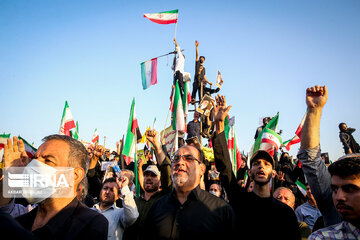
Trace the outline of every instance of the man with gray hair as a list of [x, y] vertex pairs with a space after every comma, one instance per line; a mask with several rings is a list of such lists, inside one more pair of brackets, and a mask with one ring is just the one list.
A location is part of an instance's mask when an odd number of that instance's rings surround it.
[[31, 203], [37, 203], [38, 207], [26, 214], [21, 216], [16, 219], [25, 229], [32, 232], [34, 236], [40, 239], [107, 239], [108, 221], [104, 216], [84, 206], [76, 197], [76, 192], [79, 184], [86, 175], [88, 169], [89, 161], [87, 152], [82, 143], [68, 136], [60, 135], [50, 135], [43, 139], [44, 143], [39, 147], [33, 159], [29, 159], [26, 154], [23, 141], [14, 137], [12, 142], [9, 138], [4, 149], [4, 163], [5, 167], [25, 167], [25, 169], [37, 169], [56, 172], [58, 167], [67, 167], [73, 169], [73, 176], [74, 184], [71, 192], [73, 197], [39, 197], [35, 198], [31, 195], [26, 198]]

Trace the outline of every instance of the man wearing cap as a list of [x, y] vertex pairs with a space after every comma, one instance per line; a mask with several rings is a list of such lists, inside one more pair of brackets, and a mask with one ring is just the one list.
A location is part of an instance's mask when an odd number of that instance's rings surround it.
[[130, 239], [128, 240], [139, 239], [140, 235], [143, 231], [145, 220], [147, 216], [149, 210], [154, 202], [171, 191], [172, 187], [172, 183], [170, 175], [170, 168], [171, 162], [166, 156], [162, 149], [161, 145], [159, 141], [159, 136], [157, 131], [153, 130], [148, 130], [145, 134], [148, 141], [150, 141], [154, 148], [155, 155], [160, 168], [160, 172], [156, 165], [149, 165], [142, 174], [143, 170], [142, 169], [143, 161], [138, 166], [139, 178], [143, 191], [143, 192], [139, 198], [134, 198], [139, 212], [139, 216], [135, 223], [131, 226], [125, 230], [123, 240]]
[[201, 189], [200, 188], [200, 180], [206, 169], [204, 162], [205, 158], [204, 154], [202, 150], [193, 145], [183, 145], [174, 155], [171, 162], [171, 175], [174, 187], [171, 193], [166, 195], [155, 202], [149, 211], [145, 224], [145, 228], [141, 239], [205, 239], [210, 240], [229, 239], [233, 236], [234, 230], [234, 214], [232, 208], [223, 200]]
[[254, 187], [252, 192], [242, 192], [238, 184], [232, 169], [230, 158], [224, 131], [224, 121], [231, 107], [226, 105], [225, 97], [218, 95], [216, 98], [216, 105], [214, 109], [216, 129], [216, 132], [213, 138], [213, 145], [216, 167], [220, 174], [220, 178], [228, 196], [230, 204], [233, 208], [237, 217], [236, 228], [239, 234], [245, 229], [252, 234], [252, 239], [300, 239], [301, 237], [296, 217], [294, 211], [288, 206], [272, 197], [270, 191], [270, 180], [274, 177], [276, 173], [274, 169], [274, 160], [270, 154], [265, 151], [260, 150], [255, 153], [250, 160], [250, 165], [249, 174], [254, 182]]

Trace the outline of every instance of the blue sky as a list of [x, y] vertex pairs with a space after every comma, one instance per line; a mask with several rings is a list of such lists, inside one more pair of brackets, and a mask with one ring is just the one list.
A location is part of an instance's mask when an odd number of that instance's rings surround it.
[[[354, 134], [356, 140], [360, 141], [359, 110], [360, 97], [358, 93], [360, 70], [360, 1], [339, 1], [327, 0], [309, 1], [119, 1], [2, 0], [0, 4], [0, 73], [2, 108], [0, 122], [0, 131], [21, 136], [39, 146], [43, 137], [58, 132], [64, 104], [67, 99], [73, 116], [80, 124], [80, 138], [89, 142], [96, 127], [99, 131], [101, 142], [107, 136], [107, 147], [115, 148], [115, 144], [126, 131], [131, 101], [135, 96], [137, 116], [142, 133], [157, 118], [156, 129], [161, 130], [164, 126], [170, 102], [169, 98], [172, 80], [171, 58], [158, 59], [158, 84], [144, 91], [141, 85], [140, 62], [172, 51], [175, 25], [158, 25], [144, 18], [141, 14], [179, 9], [179, 20], [177, 28], [177, 39], [186, 56], [185, 71], [194, 74], [195, 49], [194, 41], [198, 39], [200, 55], [206, 56], [205, 66], [208, 79], [214, 83], [218, 69], [223, 73], [224, 85], [220, 93], [226, 96], [229, 104], [233, 105], [229, 115], [236, 117], [236, 131], [240, 149], [248, 152], [253, 144], [255, 131], [259, 124], [259, 119], [264, 116], [273, 116], [280, 111], [278, 130], [282, 128], [284, 141], [292, 137], [306, 110], [305, 99], [305, 89], [316, 84], [329, 86], [329, 99], [322, 116], [320, 137], [323, 152], [328, 152], [332, 161], [344, 154], [338, 135], [338, 123], [343, 122], [359, 130]], [[295, 145], [289, 153], [296, 154], [299, 145]]]

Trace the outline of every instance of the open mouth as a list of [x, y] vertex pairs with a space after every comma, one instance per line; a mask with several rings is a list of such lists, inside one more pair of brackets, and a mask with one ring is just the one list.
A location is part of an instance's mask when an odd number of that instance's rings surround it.
[[265, 177], [265, 172], [263, 171], [259, 171], [259, 173], [258, 171], [256, 175], [261, 177]]

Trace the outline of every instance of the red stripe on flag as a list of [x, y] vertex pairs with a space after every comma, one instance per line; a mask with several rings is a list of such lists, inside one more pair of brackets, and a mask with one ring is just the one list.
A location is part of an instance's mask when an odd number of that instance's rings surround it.
[[149, 18], [144, 15], [144, 17], [149, 19], [151, 21], [155, 23], [162, 24], [166, 24], [177, 23], [177, 19], [165, 20], [161, 20]]
[[273, 141], [269, 139], [265, 138], [264, 137], [261, 141], [261, 143], [268, 143], [272, 145], [276, 148], [277, 151], [278, 149], [278, 145]]
[[123, 155], [124, 157], [124, 159], [127, 165], [129, 165], [133, 160], [134, 162], [134, 158], [129, 157], [125, 155]]
[[136, 131], [136, 130], [139, 126], [138, 127], [138, 123], [137, 119], [134, 119], [132, 123], [132, 126], [131, 131], [134, 135]]

